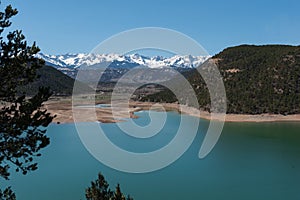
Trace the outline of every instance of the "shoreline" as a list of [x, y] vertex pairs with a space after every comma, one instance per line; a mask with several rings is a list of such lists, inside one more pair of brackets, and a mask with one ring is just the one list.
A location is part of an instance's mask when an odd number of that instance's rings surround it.
[[[247, 114], [226, 114], [225, 117], [225, 122], [258, 122], [256, 123], [263, 122], [300, 122], [300, 114], [289, 115], [271, 114], [266, 113], [264, 114], [255, 115]], [[212, 114], [206, 111], [201, 110], [183, 105], [179, 106], [181, 105], [174, 103], [161, 103], [158, 105], [161, 105], [168, 109], [165, 110], [168, 111], [174, 111], [191, 116], [198, 117], [202, 119], [211, 120], [219, 120], [223, 117], [215, 113], [212, 117]], [[134, 105], [138, 105], [140, 106], [144, 104], [145, 104], [145, 107], [152, 107], [150, 106], [155, 104], [156, 103], [140, 102], [133, 102]], [[182, 110], [180, 112], [179, 107], [180, 106]], [[147, 108], [145, 109], [142, 110], [150, 110]]]
[[[125, 121], [130, 118], [137, 118], [137, 116], [133, 113], [144, 110], [167, 111], [175, 111], [180, 114], [184, 114], [197, 117], [208, 120], [222, 120], [222, 116], [218, 115], [212, 115], [208, 112], [199, 110], [198, 109], [182, 105], [175, 103], [159, 103], [145, 102], [129, 101], [129, 108], [124, 104], [118, 104], [116, 108], [118, 112], [113, 114], [116, 116], [112, 116], [112, 111], [111, 107], [95, 108], [96, 111], [96, 120], [100, 122], [105, 123], [113, 123]], [[225, 122], [253, 122], [257, 123], [264, 122], [300, 122], [300, 114], [291, 115], [267, 114], [254, 115], [242, 114], [226, 114], [225, 118]], [[72, 100], [69, 98], [65, 98], [61, 99], [57, 98], [56, 99], [52, 99], [45, 103], [44, 107], [52, 114], [57, 116], [53, 121], [53, 123], [74, 123], [72, 107]], [[95, 118], [89, 115], [92, 107], [84, 107], [92, 104], [90, 103], [92, 102], [86, 101], [80, 103], [79, 107], [83, 106], [80, 110], [80, 114], [81, 118], [80, 121], [85, 122], [90, 122], [95, 121]], [[109, 102], [100, 101], [96, 104], [106, 104]]]

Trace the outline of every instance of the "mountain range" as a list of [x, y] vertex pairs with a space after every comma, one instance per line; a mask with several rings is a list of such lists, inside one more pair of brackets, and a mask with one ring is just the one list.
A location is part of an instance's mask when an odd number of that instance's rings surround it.
[[[75, 54], [51, 55], [40, 53], [35, 56], [46, 61], [46, 64], [53, 67], [66, 74], [73, 78], [75, 78], [78, 70], [81, 69], [90, 70], [108, 67], [107, 76], [112, 77], [116, 76], [111, 74], [117, 74], [121, 75], [125, 73], [130, 69], [138, 66], [145, 67], [152, 69], [165, 69], [170, 67], [179, 70], [187, 70], [192, 69], [197, 67], [206, 61], [211, 56], [206, 56], [176, 55], [169, 57], [156, 56], [150, 57], [137, 54], [124, 55], [114, 54], [85, 54], [81, 53]], [[110, 78], [103, 78], [107, 81], [110, 81]]]
[[[242, 46], [230, 47], [215, 55], [211, 58], [209, 62], [205, 62], [206, 57], [180, 56], [175, 56], [170, 58], [156, 57], [147, 57], [136, 54], [126, 56], [122, 56], [115, 54], [99, 55], [85, 54], [70, 54], [58, 56], [52, 56], [41, 54], [37, 56], [46, 60], [47, 64], [53, 66], [41, 69], [39, 73], [42, 79], [34, 85], [26, 89], [30, 91], [36, 90], [32, 88], [45, 84], [50, 87], [55, 94], [64, 95], [70, 95], [72, 86], [74, 80], [62, 73], [58, 73], [55, 69], [67, 69], [76, 73], [82, 67], [87, 74], [86, 80], [79, 80], [90, 85], [89, 81], [99, 79], [99, 74], [97, 74], [95, 69], [109, 63], [111, 68], [99, 82], [105, 84], [108, 82], [113, 84], [124, 74], [133, 67], [140, 65], [144, 66], [148, 70], [136, 70], [134, 78], [130, 81], [140, 82], [143, 80], [154, 80], [153, 83], [158, 79], [167, 81], [168, 85], [176, 85], [180, 88], [182, 92], [189, 92], [180, 81], [178, 74], [174, 73], [171, 80], [169, 74], [175, 72], [168, 67], [179, 69], [187, 69], [181, 73], [193, 88], [198, 99], [199, 106], [205, 110], [210, 111], [210, 97], [209, 92], [203, 79], [195, 68], [203, 62], [200, 67], [203, 68], [209, 67], [208, 63], [212, 62], [216, 64], [223, 78], [227, 99], [227, 113], [242, 114], [261, 114], [265, 113], [274, 114], [296, 114], [300, 113], [300, 46], [276, 45], [265, 45], [261, 46], [249, 45], [240, 45]], [[165, 88], [161, 87], [158, 83], [149, 93], [141, 87], [141, 92], [135, 95], [135, 100], [161, 102], [174, 102], [179, 101], [172, 92]], [[102, 91], [102, 85], [100, 84], [99, 90]], [[81, 86], [88, 88], [85, 83]], [[126, 83], [131, 83], [128, 79]], [[64, 88], [66, 84], [69, 88]]]

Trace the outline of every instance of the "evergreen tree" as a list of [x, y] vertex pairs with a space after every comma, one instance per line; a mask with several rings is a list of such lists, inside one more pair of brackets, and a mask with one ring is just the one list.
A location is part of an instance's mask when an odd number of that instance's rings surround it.
[[125, 198], [121, 191], [120, 186], [121, 185], [117, 184], [116, 191], [115, 190], [114, 195], [112, 199], [115, 200], [125, 200]]
[[[214, 60], [222, 76], [226, 92], [227, 102], [227, 113], [238, 114], [263, 114], [263, 113], [287, 115], [300, 113], [300, 46], [276, 45], [252, 46], [254, 45], [240, 45], [242, 46], [232, 47], [226, 49], [211, 58]], [[197, 70], [189, 70], [183, 74], [192, 86], [197, 96], [200, 108], [210, 112], [210, 105], [211, 101], [208, 89], [204, 80]], [[140, 97], [140, 101], [151, 101], [176, 102], [180, 100], [171, 91], [166, 88], [159, 88], [156, 93]], [[185, 92], [186, 88], [181, 87], [180, 82], [176, 77], [168, 81], [163, 85], [169, 85], [176, 86], [177, 89]], [[209, 62], [206, 62], [198, 68], [202, 68], [210, 69]], [[182, 104], [188, 104], [184, 100]]]
[[115, 191], [114, 192], [109, 189], [109, 185], [102, 174], [100, 172], [98, 175], [98, 179], [94, 181], [91, 182], [91, 186], [86, 189], [85, 194], [87, 200], [132, 200], [134, 199], [129, 196], [129, 194], [127, 198], [125, 198], [125, 195], [121, 192], [120, 185], [118, 184]]
[[[33, 161], [35, 157], [42, 155], [38, 152], [49, 144], [49, 138], [45, 135], [47, 127], [53, 118], [42, 106], [43, 102], [47, 101], [51, 94], [48, 88], [40, 88], [34, 96], [26, 96], [26, 94], [19, 95], [17, 91], [19, 87], [26, 85], [37, 78], [36, 70], [44, 65], [44, 61], [36, 58], [34, 55], [39, 52], [39, 48], [35, 44], [28, 46], [24, 36], [20, 30], [15, 30], [7, 33], [6, 37], [2, 36], [10, 26], [12, 22], [9, 20], [19, 12], [10, 5], [5, 8], [4, 12], [0, 12], [0, 80], [1, 84], [0, 91], [0, 178], [9, 179], [10, 173], [9, 169], [13, 167], [17, 172], [20, 171], [25, 175], [30, 171], [37, 170], [37, 163]], [[10, 188], [0, 191], [0, 199], [16, 199]]]
[[10, 187], [7, 188], [2, 192], [1, 188], [0, 191], [0, 200], [16, 200], [16, 196], [14, 192], [12, 191]]
[[109, 185], [102, 174], [100, 173], [98, 174], [98, 178], [96, 181], [92, 181], [90, 187], [86, 189], [86, 195], [85, 195], [87, 200], [110, 200], [110, 199], [112, 196], [113, 192], [109, 189]]

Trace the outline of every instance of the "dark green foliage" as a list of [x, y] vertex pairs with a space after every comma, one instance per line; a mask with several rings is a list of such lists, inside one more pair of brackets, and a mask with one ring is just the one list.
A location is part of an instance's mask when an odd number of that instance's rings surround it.
[[[28, 46], [21, 31], [13, 31], [8, 33], [6, 39], [1, 36], [5, 28], [9, 27], [12, 23], [8, 20], [13, 16], [17, 14], [17, 10], [12, 8], [8, 5], [4, 12], [0, 12], [0, 43], [1, 47], [0, 52], [0, 80], [1, 84], [0, 91], [0, 176], [5, 179], [9, 179], [10, 174], [9, 169], [13, 166], [17, 172], [20, 171], [24, 174], [37, 169], [37, 163], [33, 161], [35, 157], [40, 156], [39, 150], [49, 145], [49, 139], [45, 134], [47, 127], [53, 118], [47, 111], [41, 108], [43, 103], [52, 95], [48, 88], [40, 88], [35, 91], [35, 95], [29, 98], [25, 94], [17, 95], [17, 88], [28, 84], [36, 79], [37, 75], [36, 71], [44, 65], [44, 61], [36, 58], [34, 55], [39, 52], [39, 48], [35, 44]], [[15, 197], [9, 188], [0, 193], [3, 199], [14, 199]]]
[[86, 189], [86, 199], [89, 200], [109, 200], [109, 199], [113, 194], [113, 192], [109, 189], [109, 185], [102, 174], [100, 172], [98, 175], [98, 179], [94, 181], [91, 182], [91, 186], [90, 187]]
[[126, 199], [123, 193], [121, 191], [119, 183], [116, 188], [115, 192], [114, 192], [109, 189], [109, 185], [102, 174], [100, 172], [98, 175], [98, 179], [94, 181], [91, 182], [91, 186], [86, 189], [86, 191], [85, 195], [87, 200], [133, 200], [129, 195]]
[[[158, 92], [151, 94], [146, 94], [140, 95], [142, 94], [135, 94], [138, 96], [133, 100], [139, 100], [143, 101], [156, 102], [158, 103], [163, 102], [169, 103], [176, 102], [177, 100], [176, 96], [173, 93], [173, 92], [168, 89], [168, 88], [161, 85], [155, 85], [156, 91], [160, 91], [162, 92]], [[146, 87], [145, 85], [140, 88], [144, 88]]]
[[17, 86], [21, 85], [25, 85], [34, 80], [36, 76], [36, 69], [40, 68], [44, 61], [39, 59], [36, 59], [33, 55], [39, 52], [39, 48], [34, 44], [31, 46], [27, 46], [27, 42], [24, 40], [25, 38], [21, 31], [18, 30], [8, 33], [6, 40], [3, 39], [2, 34], [5, 28], [6, 28], [12, 23], [8, 21], [10, 17], [17, 14], [17, 11], [10, 6], [8, 6], [4, 13], [0, 12], [0, 44], [1, 48], [0, 71], [0, 80], [1, 84], [0, 93], [0, 98], [8, 100], [14, 98]]
[[[224, 79], [227, 94], [228, 104], [228, 113], [240, 113], [259, 114], [263, 113], [286, 114], [291, 114], [300, 113], [300, 47], [279, 45], [254, 46], [244, 45], [239, 47], [229, 48], [213, 57], [218, 59], [218, 65]], [[231, 69], [237, 69], [240, 71], [236, 73], [228, 72]]]
[[[37, 91], [39, 87], [49, 87], [51, 92], [56, 96], [68, 96], [72, 95], [74, 82], [74, 79], [66, 75], [52, 67], [48, 66], [43, 66], [37, 70], [37, 74], [39, 78], [33, 82], [26, 85], [18, 88], [18, 93], [21, 94], [24, 92], [29, 95], [34, 95], [36, 90]], [[92, 89], [88, 86], [82, 83], [77, 83], [77, 87], [81, 87], [78, 89], [84, 93], [91, 93]]]
[[[213, 57], [214, 61], [217, 65], [223, 78], [224, 84], [226, 89], [228, 113], [245, 114], [260, 114], [265, 113], [284, 114], [293, 114], [300, 113], [300, 46], [272, 45], [258, 46], [246, 45], [228, 48]], [[204, 81], [198, 72], [193, 71], [183, 74], [193, 87], [198, 99], [200, 107], [206, 110], [210, 111], [210, 102], [209, 93]], [[163, 91], [144, 98], [143, 100], [147, 100], [156, 101], [157, 99], [169, 102], [173, 102], [177, 101], [176, 97], [169, 91]]]
[[37, 169], [37, 163], [33, 163], [33, 157], [40, 156], [39, 151], [42, 148], [46, 147], [49, 143], [49, 138], [45, 135], [46, 129], [43, 127], [47, 127], [53, 118], [47, 111], [40, 108], [43, 102], [47, 100], [50, 96], [48, 88], [40, 88], [37, 95], [29, 99], [25, 99], [25, 96], [17, 97], [12, 101], [6, 103], [0, 111], [0, 175], [7, 180], [9, 177], [9, 163], [13, 164], [16, 168], [16, 171], [21, 170], [23, 174]]
[[14, 192], [12, 191], [10, 187], [7, 188], [2, 192], [1, 188], [0, 191], [0, 200], [16, 200], [16, 196]]
[[117, 184], [116, 190], [112, 198], [114, 200], [125, 200], [125, 198], [121, 192], [120, 186], [121, 185]]

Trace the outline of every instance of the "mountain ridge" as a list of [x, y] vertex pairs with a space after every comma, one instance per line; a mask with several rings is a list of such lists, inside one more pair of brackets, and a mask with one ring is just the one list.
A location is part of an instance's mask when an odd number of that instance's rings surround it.
[[[239, 46], [226, 48], [221, 52], [212, 57], [222, 76], [226, 92], [227, 100], [227, 113], [236, 114], [263, 114], [263, 113], [288, 115], [300, 113], [300, 46], [280, 45], [241, 45]], [[208, 90], [204, 80], [195, 69], [185, 73], [186, 78], [192, 86], [198, 98], [200, 108], [210, 112], [210, 99]], [[142, 100], [147, 101], [170, 102], [175, 102], [178, 100], [171, 91], [166, 89], [157, 93], [142, 97]], [[173, 80], [174, 84], [178, 81]]]
[[211, 57], [209, 56], [197, 56], [185, 55], [183, 56], [179, 55], [175, 55], [171, 57], [156, 56], [150, 57], [137, 54], [122, 55], [118, 54], [86, 54], [82, 53], [74, 54], [51, 55], [40, 53], [35, 56], [44, 60], [49, 64], [58, 68], [64, 68], [75, 69], [79, 68], [83, 66], [91, 66], [96, 65], [102, 63], [108, 63], [119, 62], [121, 67], [125, 64], [132, 64], [145, 66], [151, 68], [175, 67], [188, 68], [193, 68], [197, 67]]
[[[44, 65], [44, 66], [38, 69], [37, 72], [38, 78], [34, 81], [24, 86], [18, 88], [18, 92], [19, 94], [26, 93], [26, 94], [31, 96], [35, 95], [39, 88], [40, 87], [49, 87], [50, 91], [52, 92], [54, 96], [71, 96], [73, 92], [73, 87], [75, 80], [56, 69], [50, 66]], [[93, 91], [89, 86], [83, 83], [79, 82], [77, 82], [77, 86], [81, 88], [79, 89], [85, 93], [89, 93]]]

